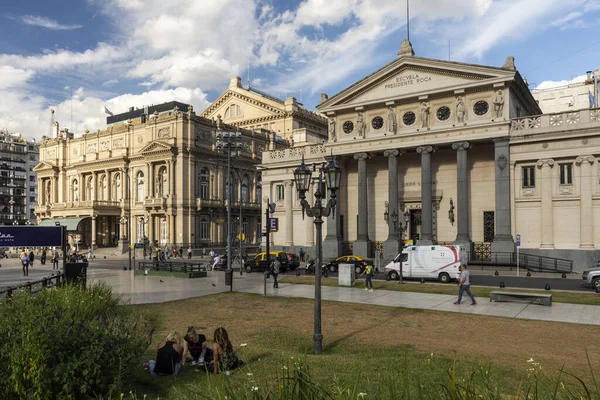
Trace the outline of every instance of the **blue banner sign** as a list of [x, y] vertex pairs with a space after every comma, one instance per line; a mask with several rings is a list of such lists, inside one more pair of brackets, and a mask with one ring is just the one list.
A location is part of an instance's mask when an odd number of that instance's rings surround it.
[[41, 247], [45, 246], [52, 247], [62, 247], [63, 243], [63, 236], [62, 231], [63, 227], [59, 226], [52, 227], [30, 226], [0, 226], [0, 247]]

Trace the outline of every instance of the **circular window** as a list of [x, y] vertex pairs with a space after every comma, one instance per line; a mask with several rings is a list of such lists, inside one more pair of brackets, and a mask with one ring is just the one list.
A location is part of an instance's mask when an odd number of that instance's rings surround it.
[[346, 121], [343, 125], [343, 131], [347, 134], [351, 133], [354, 130], [354, 126], [353, 122], [349, 121]]
[[414, 124], [416, 120], [416, 117], [414, 112], [408, 111], [410, 112], [406, 112], [403, 116], [403, 121], [404, 125], [409, 126]]
[[446, 106], [443, 106], [437, 109], [436, 115], [438, 120], [443, 121], [448, 120], [450, 117], [451, 113], [450, 109]]
[[487, 102], [485, 101], [479, 101], [477, 102], [476, 102], [473, 109], [475, 114], [479, 116], [485, 115], [488, 111], [489, 110], [489, 106]]
[[381, 129], [383, 126], [383, 122], [384, 124], [383, 118], [379, 116], [376, 117], [372, 119], [372, 127], [377, 130]]

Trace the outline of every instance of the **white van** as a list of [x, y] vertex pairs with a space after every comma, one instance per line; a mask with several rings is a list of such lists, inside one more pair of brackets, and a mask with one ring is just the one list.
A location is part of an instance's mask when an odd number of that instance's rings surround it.
[[408, 246], [391, 262], [385, 268], [386, 277], [392, 280], [399, 280], [400, 265], [402, 265], [403, 278], [433, 278], [445, 283], [457, 278], [459, 273], [459, 267], [462, 262], [466, 263], [467, 258], [464, 247], [456, 245], [431, 245], [427, 246]]

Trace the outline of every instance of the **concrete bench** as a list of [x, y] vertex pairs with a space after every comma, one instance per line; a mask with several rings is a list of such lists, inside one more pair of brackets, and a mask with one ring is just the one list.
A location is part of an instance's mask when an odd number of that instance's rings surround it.
[[506, 292], [494, 291], [490, 293], [490, 302], [525, 302], [539, 305], [552, 306], [552, 295], [550, 294], [523, 293], [513, 292]]

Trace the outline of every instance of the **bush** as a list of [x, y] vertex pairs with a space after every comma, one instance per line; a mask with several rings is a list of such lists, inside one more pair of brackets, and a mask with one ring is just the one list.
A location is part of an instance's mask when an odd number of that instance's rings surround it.
[[147, 318], [132, 308], [123, 306], [120, 300], [106, 284], [94, 284], [85, 289], [75, 286], [67, 286], [45, 290], [36, 295], [25, 292], [18, 293], [11, 299], [0, 304], [0, 386], [0, 397], [4, 399], [26, 398], [37, 399], [70, 398], [77, 399], [106, 395], [110, 397], [121, 390], [123, 381], [138, 363], [150, 340], [150, 324]]

